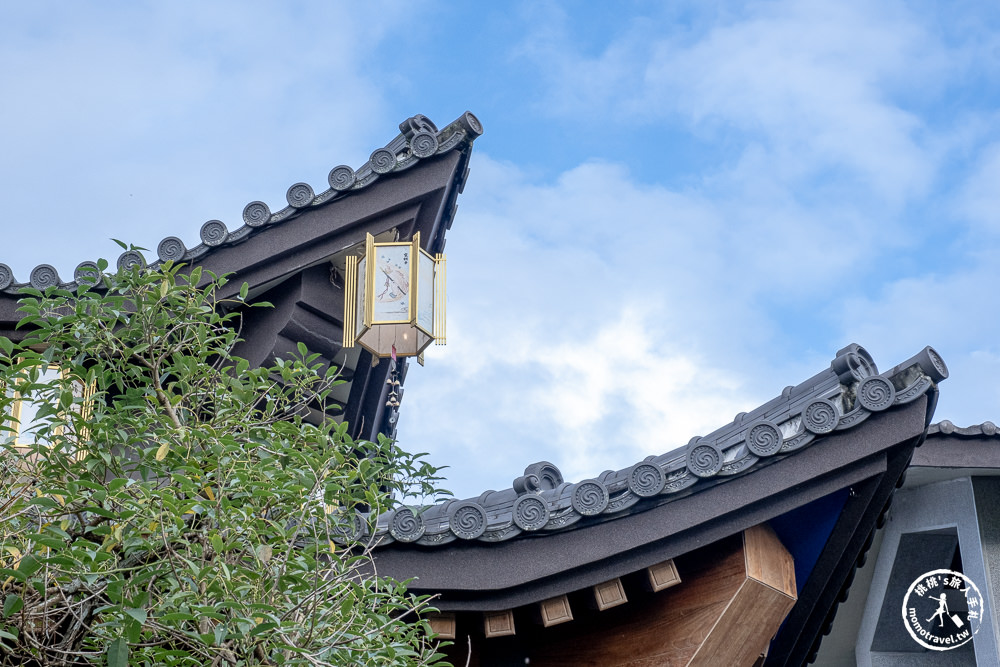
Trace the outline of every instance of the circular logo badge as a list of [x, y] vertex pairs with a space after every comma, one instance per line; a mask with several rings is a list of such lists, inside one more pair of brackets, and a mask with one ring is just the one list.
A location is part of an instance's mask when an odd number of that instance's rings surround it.
[[924, 648], [940, 651], [954, 649], [970, 641], [979, 629], [984, 611], [982, 595], [975, 583], [963, 574], [955, 571], [941, 569], [925, 573], [916, 579], [908, 589], [902, 605], [903, 622], [912, 638]]

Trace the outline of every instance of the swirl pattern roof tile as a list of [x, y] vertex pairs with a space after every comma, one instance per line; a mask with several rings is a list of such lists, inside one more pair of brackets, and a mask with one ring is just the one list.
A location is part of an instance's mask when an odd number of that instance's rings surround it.
[[[329, 188], [318, 194], [306, 183], [294, 183], [286, 192], [287, 206], [273, 214], [266, 203], [257, 200], [244, 207], [242, 225], [230, 231], [222, 220], [209, 220], [202, 225], [198, 244], [189, 249], [181, 238], [174, 236], [165, 237], [156, 247], [158, 262], [197, 260], [215, 248], [240, 243], [261, 229], [284, 222], [300, 213], [348, 196], [371, 185], [380, 179], [412, 167], [421, 160], [431, 158], [468, 145], [484, 132], [480, 122], [470, 111], [440, 130], [427, 117], [417, 114], [399, 124], [400, 134], [384, 147], [374, 150], [369, 161], [356, 170], [344, 165], [334, 167], [329, 174]], [[97, 276], [97, 265], [93, 262], [84, 262], [77, 267], [72, 280], [63, 281], [51, 265], [43, 264], [33, 268], [27, 281], [18, 281], [8, 265], [0, 263], [0, 292], [15, 294], [25, 287], [43, 289], [53, 286], [72, 289], [82, 284], [92, 284]], [[136, 251], [124, 251], [115, 264], [120, 268], [146, 264], [145, 258]]]
[[[618, 471], [606, 471], [595, 478], [569, 484], [554, 465], [545, 461], [529, 465], [508, 490], [483, 492], [479, 497], [463, 500], [452, 499], [424, 508], [404, 507], [379, 515], [374, 534], [379, 547], [398, 542], [434, 547], [457, 541], [500, 542], [520, 537], [537, 536], [612, 519], [667, 503], [794, 454], [833, 432], [854, 428], [873, 415], [914, 401], [949, 376], [942, 358], [930, 347], [882, 374], [867, 351], [854, 343], [839, 351], [828, 368], [795, 387], [787, 387], [781, 395], [748, 413], [741, 413], [730, 423], [705, 436], [692, 438], [686, 446], [645, 460]], [[997, 428], [987, 421], [975, 434], [995, 435]], [[948, 421], [936, 426], [942, 432], [957, 431]]]

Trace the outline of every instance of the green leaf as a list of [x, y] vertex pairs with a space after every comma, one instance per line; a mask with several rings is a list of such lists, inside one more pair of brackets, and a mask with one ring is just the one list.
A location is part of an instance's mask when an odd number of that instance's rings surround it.
[[134, 619], [140, 624], [145, 624], [147, 617], [147, 611], [143, 608], [123, 608], [124, 613]]
[[94, 505], [91, 505], [84, 508], [84, 511], [93, 513], [105, 518], [110, 519], [114, 519], [118, 516], [113, 512], [106, 509], [102, 507]]
[[126, 641], [131, 644], [136, 644], [141, 641], [142, 625], [135, 621], [134, 619], [129, 618], [125, 620], [124, 628]]
[[24, 556], [20, 562], [17, 569], [20, 573], [27, 577], [31, 576], [40, 569], [41, 564], [37, 558], [31, 554]]
[[41, 536], [36, 538], [36, 542], [44, 546], [54, 549], [59, 549], [65, 546], [64, 540], [55, 537]]
[[0, 346], [9, 358], [12, 353], [14, 348], [14, 344], [8, 338], [0, 336]]
[[124, 638], [116, 638], [109, 646], [107, 655], [108, 659], [108, 667], [129, 667], [129, 647]]
[[253, 637], [254, 636], [267, 632], [277, 627], [278, 627], [278, 623], [272, 622], [262, 622], [249, 632], [249, 636]]
[[74, 568], [79, 566], [79, 562], [71, 558], [63, 556], [54, 556], [41, 559], [44, 565], [55, 565], [67, 568]]
[[49, 509], [60, 507], [54, 499], [44, 496], [40, 496], [32, 499], [29, 504]]
[[244, 282], [240, 289], [240, 299], [245, 300], [248, 294], [249, 287], [248, 283]]
[[0, 568], [0, 584], [9, 577], [11, 577], [22, 583], [27, 582], [27, 577], [24, 573], [17, 570], [5, 568]]
[[192, 614], [183, 612], [174, 612], [160, 615], [158, 619], [163, 622], [186, 621], [194, 620], [198, 617]]
[[23, 607], [23, 600], [19, 595], [12, 593], [6, 596], [3, 606], [3, 615], [5, 619], [19, 612]]

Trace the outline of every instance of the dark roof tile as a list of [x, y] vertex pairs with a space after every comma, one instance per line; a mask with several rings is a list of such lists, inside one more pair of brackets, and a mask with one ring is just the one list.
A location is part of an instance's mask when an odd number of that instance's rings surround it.
[[722, 483], [797, 452], [833, 432], [852, 429], [877, 413], [913, 402], [949, 375], [942, 358], [930, 347], [881, 375], [870, 355], [859, 345], [850, 345], [839, 351], [830, 367], [752, 411], [739, 414], [732, 422], [705, 436], [692, 438], [686, 446], [658, 456], [651, 456], [624, 469], [605, 472], [595, 478], [567, 484], [554, 464], [543, 462], [533, 464], [504, 491], [487, 491], [478, 497], [464, 500], [451, 499], [425, 508], [400, 508], [379, 516], [375, 533], [380, 547], [394, 542], [411, 543], [431, 547], [459, 541], [499, 542], [533, 535], [537, 536], [614, 519], [635, 512], [644, 511]]
[[973, 425], [966, 427], [958, 427], [948, 420], [942, 420], [942, 421], [931, 425], [928, 430], [928, 436], [944, 435], [948, 436], [969, 437], [996, 437], [1000, 436], [1000, 432], [995, 424], [991, 421], [987, 421], [977, 425]]
[[[399, 124], [400, 134], [382, 148], [376, 149], [369, 160], [356, 171], [345, 165], [336, 166], [329, 174], [329, 188], [317, 195], [307, 183], [294, 183], [286, 193], [287, 206], [273, 214], [266, 203], [257, 200], [244, 207], [242, 225], [230, 232], [224, 222], [212, 219], [201, 226], [199, 244], [189, 249], [178, 236], [167, 236], [157, 245], [158, 262], [173, 261], [189, 261], [201, 258], [216, 248], [240, 243], [260, 229], [282, 223], [303, 211], [319, 207], [368, 187], [378, 180], [412, 167], [421, 160], [431, 158], [470, 144], [483, 132], [481, 123], [470, 111], [440, 130], [424, 115], [416, 115]], [[74, 288], [98, 271], [94, 262], [84, 262], [77, 267], [72, 280], [63, 282], [54, 267], [44, 264], [34, 267], [27, 282], [18, 282], [9, 266], [0, 263], [0, 292], [15, 294], [27, 286], [42, 289], [56, 285], [66, 288]], [[126, 251], [116, 260], [119, 267], [146, 262], [138, 251]]]

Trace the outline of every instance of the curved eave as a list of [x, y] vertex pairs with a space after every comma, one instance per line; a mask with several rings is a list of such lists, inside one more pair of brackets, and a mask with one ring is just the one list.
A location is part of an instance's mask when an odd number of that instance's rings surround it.
[[379, 517], [376, 534], [382, 547], [396, 541], [423, 547], [442, 547], [458, 540], [497, 543], [578, 529], [671, 503], [789, 458], [834, 434], [859, 428], [874, 415], [906, 405], [925, 395], [937, 382], [947, 377], [947, 367], [931, 347], [881, 375], [867, 351], [855, 344], [840, 350], [828, 369], [785, 391], [778, 397], [705, 436], [693, 438], [686, 448], [647, 458], [625, 469], [605, 472], [595, 478], [566, 484], [557, 468], [548, 462], [533, 463], [507, 491], [488, 491], [473, 499], [447, 501], [428, 508], [401, 508]]
[[607, 581], [675, 557], [778, 516], [838, 490], [884, 475], [890, 454], [900, 448], [909, 452], [925, 434], [928, 402], [924, 397], [907, 405], [869, 420], [863, 428], [833, 435], [798, 454], [744, 476], [638, 514], [538, 538], [492, 544], [465, 542], [438, 548], [391, 547], [375, 550], [375, 562], [378, 573], [403, 580], [413, 578], [410, 589], [441, 594], [435, 605], [443, 609], [495, 610], [528, 604]]
[[[356, 170], [343, 165], [331, 169], [328, 188], [316, 195], [307, 183], [292, 184], [286, 195], [288, 205], [273, 213], [264, 202], [251, 202], [244, 210], [242, 223], [230, 232], [222, 221], [210, 220], [202, 226], [199, 242], [189, 249], [181, 238], [171, 235], [158, 243], [156, 264], [169, 260], [200, 266], [217, 274], [232, 273], [231, 290], [234, 294], [243, 282], [250, 283], [251, 295], [364, 239], [364, 233], [391, 229], [421, 229], [426, 249], [439, 253], [444, 247], [444, 231], [450, 227], [457, 195], [464, 186], [472, 143], [483, 131], [477, 118], [468, 112], [439, 131], [425, 116], [414, 116], [400, 124], [401, 133], [384, 147], [374, 151], [370, 160]], [[0, 262], [0, 334], [12, 338], [21, 337], [14, 327], [19, 318], [17, 304], [22, 288], [44, 289], [51, 286], [74, 290], [97, 275], [96, 263], [81, 262], [70, 281], [63, 281], [51, 265], [35, 266], [27, 281], [18, 281], [8, 266]], [[137, 251], [125, 251], [117, 260], [118, 268], [148, 261]]]

